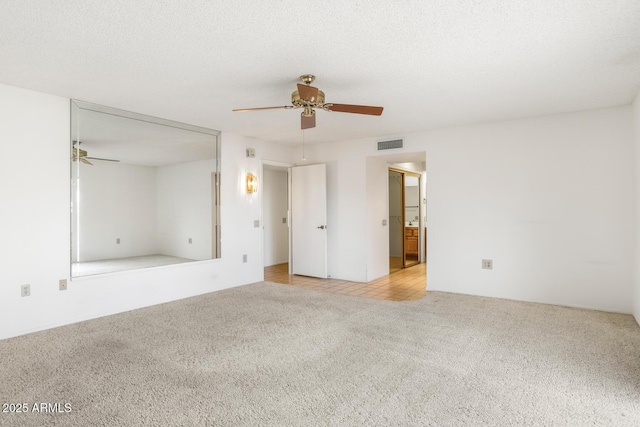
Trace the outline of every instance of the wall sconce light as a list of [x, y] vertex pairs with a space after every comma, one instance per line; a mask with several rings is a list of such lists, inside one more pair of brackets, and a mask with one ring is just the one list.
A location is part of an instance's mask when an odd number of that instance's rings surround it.
[[247, 173], [246, 176], [246, 190], [248, 194], [251, 194], [257, 192], [258, 186], [257, 177], [251, 173]]

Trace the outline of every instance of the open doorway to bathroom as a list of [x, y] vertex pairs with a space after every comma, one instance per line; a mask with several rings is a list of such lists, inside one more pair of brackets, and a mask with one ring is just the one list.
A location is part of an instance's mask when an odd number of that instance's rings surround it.
[[421, 218], [423, 214], [421, 191], [421, 175], [420, 173], [389, 167], [389, 178], [389, 269], [390, 273], [419, 264], [421, 260], [420, 242], [423, 241], [425, 233], [421, 232]]

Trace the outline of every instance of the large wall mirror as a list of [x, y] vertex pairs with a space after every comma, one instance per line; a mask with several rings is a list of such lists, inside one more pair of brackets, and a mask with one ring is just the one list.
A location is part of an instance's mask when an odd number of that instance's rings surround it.
[[184, 124], [88, 103], [71, 100], [71, 276], [76, 277], [220, 258], [219, 190], [220, 146], [219, 131]]

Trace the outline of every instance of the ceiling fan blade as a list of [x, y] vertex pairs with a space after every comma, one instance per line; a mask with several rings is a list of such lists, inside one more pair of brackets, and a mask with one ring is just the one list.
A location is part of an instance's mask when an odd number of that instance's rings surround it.
[[120, 160], [110, 159], [103, 158], [89, 157], [84, 157], [84, 159], [99, 160], [103, 161], [120, 162]]
[[79, 158], [80, 162], [81, 162], [88, 165], [93, 165], [93, 164], [84, 158]]
[[326, 108], [330, 111], [338, 112], [353, 113], [371, 115], [380, 116], [383, 111], [383, 107], [342, 104], [330, 104]]
[[232, 111], [236, 112], [244, 112], [261, 110], [280, 109], [291, 109], [294, 107], [292, 106], [277, 106], [273, 107], [261, 107], [255, 108], [235, 109]]
[[301, 113], [301, 128], [302, 130], [306, 129], [313, 128], [316, 126], [316, 115], [314, 110], [313, 114], [309, 116], [305, 116], [304, 113]]
[[316, 102], [318, 96], [318, 92], [319, 92], [318, 88], [303, 84], [297, 84], [298, 89], [298, 93], [301, 99], [308, 102]]

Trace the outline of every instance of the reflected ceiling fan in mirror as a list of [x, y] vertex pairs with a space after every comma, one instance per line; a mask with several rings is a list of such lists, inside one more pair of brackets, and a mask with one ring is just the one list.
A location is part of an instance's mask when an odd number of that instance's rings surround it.
[[291, 105], [281, 106], [238, 109], [232, 110], [235, 112], [242, 112], [275, 109], [287, 109], [302, 108], [301, 119], [301, 129], [307, 129], [316, 127], [316, 119], [315, 108], [327, 111], [361, 114], [379, 116], [383, 113], [383, 107], [345, 104], [325, 103], [325, 96], [324, 92], [310, 85], [315, 79], [315, 75], [306, 74], [299, 77], [304, 84], [297, 83], [298, 90], [293, 92], [291, 96]]
[[88, 160], [95, 160], [115, 162], [120, 162], [120, 160], [102, 158], [92, 157], [88, 157], [88, 154], [86, 150], [83, 150], [78, 147], [82, 142], [80, 141], [73, 141], [72, 156], [72, 161], [79, 161], [85, 164], [90, 165], [94, 165]]

